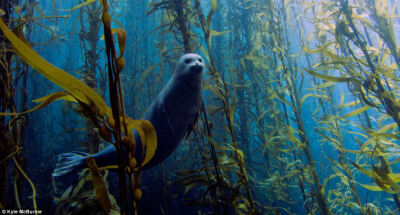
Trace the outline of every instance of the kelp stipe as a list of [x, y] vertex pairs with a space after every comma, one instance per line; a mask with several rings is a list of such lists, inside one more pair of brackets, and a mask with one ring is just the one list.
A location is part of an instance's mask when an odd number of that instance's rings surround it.
[[[145, 157], [141, 164], [137, 166], [131, 166], [132, 170], [127, 171], [131, 173], [131, 188], [134, 201], [141, 197], [137, 194], [139, 190], [135, 187], [133, 179], [133, 174], [139, 174], [133, 170], [138, 169], [149, 161], [154, 153], [156, 146], [156, 138], [154, 129], [150, 124], [145, 121], [135, 121], [125, 116], [124, 111], [121, 92], [121, 87], [119, 81], [119, 74], [124, 66], [122, 55], [124, 53], [125, 39], [124, 34], [118, 33], [118, 37], [120, 52], [120, 57], [116, 59], [110, 24], [111, 19], [107, 11], [108, 6], [106, 2], [102, 2], [103, 8], [103, 22], [105, 26], [105, 33], [109, 71], [111, 95], [117, 96], [111, 102], [113, 109], [108, 108], [104, 101], [91, 89], [77, 79], [54, 66], [50, 64], [38, 55], [26, 42], [17, 37], [5, 26], [3, 21], [0, 19], [0, 27], [4, 34], [11, 43], [21, 58], [49, 79], [69, 92], [67, 93], [56, 93], [38, 100], [43, 103], [38, 106], [39, 108], [44, 106], [59, 98], [75, 101], [80, 104], [84, 112], [96, 125], [105, 124], [103, 116], [107, 115], [107, 122], [110, 127], [114, 129], [114, 135], [117, 141], [117, 147], [120, 153], [122, 153], [119, 145], [122, 141], [122, 134], [121, 123], [124, 128], [125, 139], [131, 141], [124, 141], [125, 147], [129, 149], [136, 147], [131, 147], [133, 139], [132, 130], [134, 127], [138, 132], [144, 146]], [[111, 208], [103, 205], [108, 202], [99, 200], [104, 209], [111, 210]], [[121, 168], [119, 171], [124, 180], [125, 168]], [[18, 115], [18, 113], [2, 113], [2, 115]], [[127, 198], [122, 198], [121, 203], [123, 207]], [[101, 181], [97, 179], [96, 188]], [[125, 190], [121, 187], [122, 197]], [[127, 152], [132, 156], [132, 150]], [[124, 213], [126, 208], [122, 207]], [[95, 195], [99, 198], [101, 195]], [[120, 115], [122, 119], [120, 122]]]
[[[208, 59], [211, 65], [208, 69], [212, 75], [214, 80], [214, 86], [210, 85], [217, 90], [213, 91], [219, 98], [222, 103], [222, 106], [225, 117], [226, 123], [228, 127], [228, 132], [231, 137], [232, 144], [233, 148], [234, 156], [236, 160], [239, 171], [236, 173], [239, 178], [239, 182], [243, 185], [246, 193], [246, 197], [249, 205], [245, 204], [247, 213], [251, 214], [255, 214], [257, 213], [250, 188], [249, 186], [249, 182], [245, 166], [245, 158], [243, 152], [239, 148], [236, 135], [234, 131], [234, 110], [237, 97], [236, 96], [236, 89], [234, 89], [232, 99], [229, 99], [230, 95], [227, 89], [227, 85], [223, 79], [219, 76], [216, 70], [216, 65], [214, 57], [212, 53], [211, 38], [211, 19], [215, 12], [217, 5], [217, 0], [212, 0], [211, 8], [208, 14], [206, 19], [201, 9], [201, 5], [199, 0], [196, 0], [197, 12], [198, 18], [201, 24], [202, 29], [204, 36], [206, 42], [207, 48]], [[239, 209], [234, 208], [238, 214], [239, 213]], [[204, 107], [203, 111], [205, 115], [207, 114]], [[205, 121], [207, 127], [208, 125], [208, 121]], [[207, 135], [211, 138], [209, 131]]]
[[[186, 0], [161, 1], [140, 1], [134, 4], [123, 1], [113, 1], [119, 14], [111, 13], [114, 18], [121, 14], [128, 36], [133, 35], [135, 47], [126, 49], [127, 68], [123, 70], [121, 78], [135, 83], [120, 86], [135, 93], [125, 98], [124, 103], [133, 109], [126, 110], [138, 116], [157, 92], [175, 64], [174, 60], [183, 52], [194, 52], [202, 54], [208, 65], [205, 87], [203, 112], [187, 141], [157, 173], [145, 175], [153, 179], [157, 186], [147, 180], [142, 184], [144, 201], [138, 203], [153, 207], [148, 212], [158, 209], [157, 200], [164, 199], [163, 207], [156, 212], [171, 214], [187, 210], [193, 213], [238, 214], [303, 214], [307, 213], [364, 214], [396, 213], [398, 208], [398, 182], [399, 141], [398, 123], [396, 117], [399, 93], [397, 35], [395, 25], [398, 21], [398, 2], [385, 0], [351, 1], [333, 0], [323, 1], [301, 0], [229, 0], [190, 1]], [[104, 192], [96, 197], [93, 181], [89, 177], [89, 171], [84, 171], [78, 184], [55, 196], [62, 197], [57, 213], [71, 205], [80, 205], [87, 201], [89, 209], [99, 212], [108, 207]], [[105, 140], [111, 140], [116, 120], [89, 103], [85, 103], [79, 112], [100, 121], [95, 126]], [[57, 98], [74, 100], [73, 96], [60, 92], [37, 100], [41, 106]], [[70, 6], [73, 10], [82, 9], [84, 15], [96, 2], [89, 0]], [[158, 195], [147, 202], [145, 185]], [[15, 124], [24, 118], [4, 117]], [[92, 81], [89, 75], [80, 73], [88, 84]], [[120, 29], [110, 29], [113, 34], [123, 34]], [[34, 180], [36, 188], [46, 187]], [[81, 33], [82, 44], [89, 44]], [[60, 15], [60, 10], [55, 10], [54, 16]], [[135, 189], [136, 198], [142, 193]], [[87, 190], [90, 198], [83, 198]], [[11, 147], [11, 158], [16, 149]], [[114, 205], [114, 200], [109, 196], [109, 201]], [[56, 29], [46, 26], [50, 32]], [[104, 114], [100, 119], [96, 112]], [[129, 168], [136, 165], [134, 159]], [[41, 195], [36, 195], [37, 200], [42, 199]], [[102, 199], [102, 206], [97, 199]]]
[[[181, 43], [185, 52], [192, 52], [196, 47], [200, 49], [206, 57], [210, 65], [206, 67], [213, 77], [212, 84], [205, 84], [221, 101], [224, 119], [224, 123], [229, 127], [228, 132], [233, 145], [221, 143], [214, 140], [212, 129], [212, 124], [209, 120], [206, 106], [204, 104], [200, 114], [201, 118], [200, 129], [194, 134], [199, 135], [195, 140], [200, 154], [202, 170], [181, 170], [181, 177], [177, 182], [186, 187], [184, 192], [185, 194], [196, 187], [200, 187], [203, 191], [203, 196], [200, 200], [192, 199], [188, 204], [198, 204], [206, 206], [211, 205], [215, 214], [229, 214], [233, 211], [238, 214], [248, 213], [255, 214], [256, 212], [249, 185], [246, 171], [244, 165], [244, 153], [239, 149], [234, 130], [234, 109], [236, 101], [236, 92], [233, 96], [229, 95], [228, 86], [221, 77], [217, 74], [215, 60], [212, 53], [211, 36], [220, 36], [230, 31], [218, 32], [210, 28], [212, 18], [217, 8], [217, 0], [211, 2], [211, 8], [206, 17], [204, 15], [199, 1], [194, 2], [194, 11], [189, 9], [190, 1], [184, 1], [180, 2], [172, 1], [165, 1], [160, 3], [154, 4], [150, 14], [160, 8], [166, 8], [168, 13], [175, 14], [175, 19], [168, 24], [161, 27], [177, 30], [172, 33], [180, 35], [175, 38], [182, 38]], [[205, 43], [205, 47], [200, 43], [196, 43], [196, 38], [187, 27], [195, 21], [190, 17], [196, 17], [201, 27], [201, 38], [204, 38]], [[229, 162], [219, 157], [218, 154], [226, 154], [228, 160], [233, 162], [233, 169], [224, 166], [220, 163]], [[229, 175], [234, 175], [234, 180], [229, 179]], [[245, 194], [241, 194], [242, 186]]]
[[[347, 202], [343, 200], [338, 200], [332, 199], [331, 190], [328, 194], [328, 202], [337, 201], [335, 205], [346, 208], [355, 203], [358, 207], [360, 214], [365, 214], [366, 212], [363, 207], [359, 193], [358, 193], [352, 170], [349, 165], [349, 158], [346, 153], [343, 134], [340, 122], [341, 117], [339, 116], [341, 111], [344, 106], [341, 104], [337, 107], [334, 105], [335, 101], [333, 100], [334, 96], [333, 88], [330, 87], [342, 79], [346, 79], [346, 77], [337, 77], [340, 79], [334, 80], [330, 80], [325, 82], [321, 82], [317, 79], [313, 78], [313, 82], [317, 89], [315, 91], [319, 96], [316, 98], [319, 100], [318, 105], [318, 109], [312, 114], [320, 126], [313, 129], [322, 137], [320, 142], [325, 142], [331, 144], [338, 151], [338, 162], [330, 158], [329, 159], [333, 168], [334, 173], [324, 180], [323, 189], [328, 185], [329, 181], [337, 177], [341, 178], [342, 184], [341, 189], [345, 189], [344, 193], [350, 191], [354, 199], [354, 202]], [[306, 55], [307, 66], [310, 68], [305, 70], [312, 73], [311, 68], [312, 60], [310, 56]], [[318, 25], [315, 25], [316, 31], [321, 31]], [[320, 56], [321, 64], [324, 64], [324, 60], [322, 56]], [[342, 94], [341, 102], [344, 101], [344, 95]], [[326, 38], [321, 37], [321, 41]], [[341, 198], [337, 195], [336, 199]], [[351, 113], [348, 114], [349, 118]], [[319, 115], [318, 112], [322, 112]], [[316, 16], [315, 12], [313, 15]], [[319, 75], [314, 73], [314, 75]]]
[[[0, 115], [0, 205], [0, 209], [13, 208], [21, 208], [25, 205], [20, 204], [25, 198], [22, 188], [25, 181], [29, 184], [31, 203], [30, 207], [37, 209], [37, 193], [35, 184], [27, 174], [25, 169], [26, 161], [22, 151], [24, 144], [24, 134], [26, 129], [26, 125], [29, 120], [28, 116], [19, 116], [7, 117]], [[21, 62], [12, 58], [13, 54], [9, 48], [9, 44], [0, 31], [0, 41], [1, 45], [0, 50], [0, 103], [0, 112], [13, 112], [26, 110], [27, 99], [27, 95], [22, 92], [26, 91], [28, 78], [27, 75], [29, 67]], [[28, 19], [32, 18], [33, 12], [33, 7], [27, 4], [24, 11], [14, 11], [14, 2], [5, 1], [0, 3], [0, 16], [4, 19], [7, 24], [14, 24], [12, 14], [17, 13], [22, 16], [21, 13]], [[26, 35], [31, 36], [31, 25], [26, 25]], [[15, 29], [15, 33], [21, 33], [21, 26]], [[13, 177], [13, 182], [9, 181], [9, 172], [11, 172]], [[20, 26], [24, 24], [19, 19], [18, 24]], [[7, 185], [12, 185], [12, 189], [8, 188]], [[12, 193], [12, 197], [7, 195]]]
[[[121, 56], [125, 53], [126, 32], [123, 30], [117, 32], [118, 42], [120, 54], [117, 58], [111, 26], [111, 18], [108, 9], [108, 4], [106, 0], [102, 0], [102, 4], [103, 8], [102, 19], [104, 27], [104, 31], [106, 47], [110, 97], [110, 101], [112, 109], [112, 114], [115, 120], [114, 135], [116, 142], [114, 143], [119, 155], [118, 166], [119, 184], [121, 203], [121, 214], [128, 214], [128, 200], [126, 194], [125, 172], [129, 175], [129, 186], [131, 197], [131, 203], [135, 214], [137, 214], [137, 205], [136, 201], [140, 200], [141, 196], [141, 190], [139, 186], [141, 166], [149, 162], [154, 155], [157, 145], [157, 138], [154, 128], [151, 123], [145, 120], [135, 122], [135, 125], [131, 119], [125, 116], [125, 111], [120, 78], [120, 73], [125, 65], [125, 59]], [[140, 135], [141, 141], [144, 146], [144, 159], [139, 163], [135, 160], [134, 155], [136, 150], [135, 141], [132, 131], [134, 127]], [[125, 154], [128, 154], [129, 163], [125, 164]], [[122, 139], [122, 132], [126, 135]], [[149, 131], [151, 136], [147, 136]], [[136, 129], [141, 127], [145, 129]]]
[[[396, 99], [398, 91], [393, 83], [398, 80], [390, 71], [398, 67], [397, 52], [392, 48], [395, 43], [392, 29], [393, 29], [394, 10], [388, 10], [387, 4], [382, 1], [371, 1], [352, 3], [345, 1], [338, 1], [337, 6], [330, 8], [337, 14], [336, 18], [331, 18], [337, 23], [329, 27], [326, 35], [330, 35], [331, 41], [323, 41], [322, 48], [312, 50], [305, 48], [304, 50], [309, 53], [319, 53], [326, 59], [324, 63], [314, 65], [314, 71], [307, 71], [314, 76], [332, 82], [347, 82], [352, 92], [358, 100], [344, 105], [344, 94], [339, 106], [343, 108], [360, 104], [358, 108], [346, 114], [342, 114], [339, 119], [363, 130], [363, 133], [355, 133], [361, 137], [356, 139], [360, 146], [361, 151], [350, 151], [343, 148], [339, 150], [356, 154], [358, 160], [351, 162], [356, 169], [374, 179], [377, 186], [361, 184], [364, 188], [373, 191], [385, 191], [390, 193], [398, 186], [388, 161], [392, 156], [390, 152], [394, 150], [386, 143], [392, 143], [397, 139], [398, 117], [398, 109]], [[361, 213], [369, 213], [374, 210], [379, 212], [380, 208], [370, 202], [364, 206], [360, 206]], [[368, 113], [375, 109], [383, 113], [377, 120], [377, 125], [373, 123], [375, 119]], [[331, 70], [338, 71], [346, 77], [342, 81], [336, 76], [328, 75]], [[397, 193], [392, 196], [398, 211], [399, 205]], [[355, 116], [360, 118], [362, 125], [350, 119]], [[341, 51], [332, 52], [334, 44]], [[391, 118], [393, 122], [384, 122], [386, 118]], [[391, 64], [388, 58], [392, 58], [396, 63]], [[370, 166], [371, 170], [362, 168], [362, 166]], [[364, 6], [363, 9], [355, 9], [360, 5]], [[389, 49], [384, 48], [385, 43]], [[398, 5], [392, 5], [394, 9]], [[367, 17], [363, 14], [371, 14]], [[381, 154], [388, 151], [388, 154]]]

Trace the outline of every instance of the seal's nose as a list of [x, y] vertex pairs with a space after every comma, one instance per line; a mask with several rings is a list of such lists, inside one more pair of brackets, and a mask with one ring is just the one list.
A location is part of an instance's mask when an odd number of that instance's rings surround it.
[[203, 69], [203, 65], [198, 63], [195, 64], [191, 66], [191, 70], [195, 72], [201, 72]]

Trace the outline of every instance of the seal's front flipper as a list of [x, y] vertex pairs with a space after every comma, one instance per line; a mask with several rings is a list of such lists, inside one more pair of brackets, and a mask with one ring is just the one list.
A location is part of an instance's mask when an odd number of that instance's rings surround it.
[[84, 168], [86, 164], [86, 160], [85, 160], [88, 155], [88, 154], [81, 152], [71, 152], [67, 153], [61, 154], [58, 157], [56, 167], [53, 172], [51, 176], [56, 177], [66, 175], [82, 169]]

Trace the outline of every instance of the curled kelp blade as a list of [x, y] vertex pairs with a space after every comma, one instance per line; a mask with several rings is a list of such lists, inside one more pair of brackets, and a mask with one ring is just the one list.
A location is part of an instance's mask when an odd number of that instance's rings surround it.
[[[87, 105], [95, 105], [100, 111], [104, 113], [110, 118], [112, 118], [112, 110], [108, 107], [106, 103], [94, 90], [73, 76], [48, 62], [36, 52], [26, 43], [9, 30], [2, 19], [0, 17], [0, 28], [4, 35], [11, 43], [15, 51], [21, 58], [25, 62], [49, 80], [65, 90], [67, 92], [60, 92], [54, 93], [34, 101], [42, 103], [27, 112], [30, 112], [41, 108], [56, 100], [61, 99], [78, 102]], [[155, 130], [151, 123], [146, 120], [134, 120], [126, 116], [125, 116], [128, 129], [128, 135], [132, 137], [132, 129], [135, 128], [138, 132], [142, 142], [145, 155], [142, 165], [144, 165], [149, 162], [154, 155], [157, 145], [157, 138]], [[19, 113], [2, 113], [2, 115], [16, 115]]]
[[12, 116], [29, 113], [35, 111], [44, 107], [53, 102], [57, 100], [63, 100], [72, 101], [76, 102], [76, 98], [75, 100], [72, 96], [65, 92], [56, 92], [49, 95], [34, 100], [34, 102], [39, 103], [38, 105], [31, 109], [18, 113], [6, 113], [0, 112], [0, 116]]
[[375, 166], [372, 166], [372, 169], [365, 169], [363, 168], [359, 165], [351, 161], [351, 162], [359, 171], [368, 176], [372, 178], [378, 186], [364, 185], [362, 185], [363, 187], [372, 191], [380, 191], [382, 190], [389, 193], [395, 194], [400, 192], [400, 187], [397, 183], [400, 181], [399, 178], [399, 174], [395, 174], [389, 173], [384, 170], [384, 168], [379, 168]]
[[30, 47], [9, 30], [1, 18], [0, 21], [0, 28], [4, 34], [11, 43], [14, 49], [19, 56], [28, 64], [48, 79], [57, 85], [63, 88], [81, 102], [87, 105], [93, 103], [101, 110], [108, 115], [111, 115], [111, 109], [107, 106], [105, 102], [95, 91], [73, 76], [66, 72], [53, 65], [48, 62], [37, 53]]
[[131, 118], [127, 118], [127, 127], [130, 134], [129, 134], [132, 138], [134, 140], [132, 132], [131, 133], [132, 129], [136, 129], [138, 131], [141, 141], [143, 145], [143, 149], [142, 149], [145, 153], [144, 158], [140, 166], [142, 167], [148, 163], [154, 155], [157, 147], [157, 138], [155, 130], [153, 126], [150, 121], [146, 120], [132, 120]]

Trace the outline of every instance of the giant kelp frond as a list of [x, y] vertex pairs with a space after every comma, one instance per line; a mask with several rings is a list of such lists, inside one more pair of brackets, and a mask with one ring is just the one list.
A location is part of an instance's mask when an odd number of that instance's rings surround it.
[[[329, 16], [315, 20], [315, 32], [310, 37], [316, 36], [316, 40], [321, 41], [316, 49], [302, 48], [305, 52], [314, 55], [318, 54], [320, 58], [319, 63], [310, 64], [311, 68], [304, 70], [313, 76], [326, 81], [337, 83], [344, 81], [348, 83], [349, 91], [354, 95], [355, 100], [345, 104], [343, 93], [338, 105], [332, 106], [333, 115], [327, 113], [319, 122], [321, 125], [316, 131], [321, 135], [323, 140], [333, 145], [339, 154], [339, 162], [335, 164], [345, 173], [346, 179], [344, 183], [350, 190], [362, 214], [381, 209], [372, 204], [361, 204], [355, 187], [356, 183], [371, 191], [384, 191], [391, 194], [398, 210], [400, 204], [398, 197], [396, 174], [392, 172], [391, 165], [397, 162], [394, 154], [397, 150], [399, 120], [399, 89], [396, 85], [399, 81], [393, 69], [398, 67], [398, 57], [397, 50], [393, 49], [396, 43], [393, 34], [393, 20], [396, 15], [394, 10], [388, 9], [386, 1], [350, 2], [346, 0], [339, 0], [335, 6], [331, 5], [319, 4], [322, 10], [317, 10], [316, 16], [320, 16], [321, 12], [337, 14], [337, 17]], [[358, 176], [349, 168], [353, 166], [358, 171], [373, 179], [377, 186], [365, 184], [354, 179]], [[361, 150], [351, 150], [344, 148], [345, 133], [355, 135], [354, 141]], [[347, 154], [352, 154], [356, 156], [356, 161], [351, 160]], [[361, 132], [348, 130], [347, 126], [351, 126]], [[334, 93], [332, 89], [324, 88], [330, 94]], [[377, 112], [379, 113], [377, 118], [371, 116]], [[320, 28], [328, 29], [321, 34]], [[357, 117], [361, 122], [353, 121]], [[338, 194], [336, 199], [344, 197]], [[396, 7], [397, 3], [391, 6]]]
[[48, 105], [54, 101], [59, 100], [64, 100], [69, 101], [76, 102], [76, 99], [75, 99], [69, 94], [65, 92], [58, 92], [45, 96], [41, 98], [36, 99], [33, 101], [40, 104], [31, 109], [18, 113], [0, 113], [0, 115], [6, 115], [13, 116], [17, 115], [26, 114], [35, 111], [44, 107]]
[[95, 2], [96, 1], [98, 0], [88, 0], [70, 9], [64, 9], [62, 10], [68, 11], [72, 11], [76, 10], [80, 8], [88, 5]]
[[[392, 214], [400, 206], [397, 194], [398, 183], [396, 169], [398, 162], [399, 118], [398, 55], [395, 26], [398, 15], [396, 2], [380, 0], [360, 1], [335, 0], [329, 1], [247, 1], [234, 0], [230, 1], [208, 1], [207, 8], [202, 1], [194, 1], [195, 5], [192, 10], [187, 10], [188, 1], [159, 1], [151, 4], [151, 13], [160, 10], [166, 11], [160, 21], [167, 30], [158, 32], [164, 36], [173, 33], [172, 43], [179, 45], [182, 39], [190, 40], [197, 36], [179, 28], [175, 4], [180, 2], [183, 9], [197, 16], [195, 20], [179, 17], [191, 27], [190, 32], [201, 32], [199, 48], [208, 63], [207, 69], [211, 77], [205, 85], [205, 89], [213, 94], [206, 98], [199, 133], [206, 137], [196, 141], [201, 163], [196, 171], [184, 170], [179, 175], [183, 193], [188, 196], [195, 192], [203, 194], [203, 198], [191, 199], [192, 205], [212, 205], [215, 214], [223, 213], [224, 205], [238, 213], [253, 213], [251, 203], [257, 205], [261, 198], [270, 205], [261, 208], [268, 213], [297, 213], [300, 207], [303, 213], [340, 214], [377, 214], [387, 211]], [[239, 203], [229, 198], [235, 189], [246, 200]], [[219, 39], [211, 28], [232, 29]], [[385, 189], [389, 194], [396, 207], [379, 201], [385, 197]], [[160, 55], [167, 53], [166, 48], [160, 48]], [[182, 42], [185, 50], [193, 48]], [[371, 195], [367, 191], [384, 191]], [[366, 177], [373, 184], [367, 184]]]
[[[249, 177], [245, 165], [245, 157], [242, 151], [239, 147], [237, 137], [234, 130], [235, 124], [235, 111], [237, 99], [237, 88], [233, 87], [233, 95], [228, 91], [228, 87], [226, 82], [219, 74], [217, 70], [216, 63], [212, 50], [211, 37], [211, 20], [217, 8], [217, 0], [212, 0], [210, 10], [206, 18], [201, 7], [201, 2], [197, 0], [195, 2], [197, 11], [196, 11], [198, 19], [201, 25], [201, 29], [203, 34], [206, 45], [206, 53], [211, 66], [208, 66], [208, 70], [212, 75], [213, 79], [213, 83], [210, 87], [210, 90], [215, 93], [215, 94], [222, 104], [222, 110], [225, 118], [226, 130], [229, 136], [232, 145], [227, 144], [232, 150], [238, 169], [236, 173], [239, 181], [235, 184], [243, 188], [246, 194], [244, 199], [246, 200], [243, 204], [235, 205], [235, 209], [237, 214], [245, 213], [254, 214], [258, 213], [256, 210], [255, 202], [252, 195], [249, 183]], [[209, 137], [208, 139], [209, 143], [214, 143], [211, 141], [211, 133], [208, 127], [208, 121], [204, 121], [208, 130], [205, 134]], [[219, 171], [218, 163], [214, 162], [215, 168]], [[206, 109], [204, 107], [202, 111], [205, 116], [207, 115]]]
[[[126, 34], [123, 30], [118, 32], [117, 35], [120, 48], [120, 56], [117, 58], [115, 54], [115, 48], [110, 26], [111, 18], [108, 12], [108, 6], [106, 1], [102, 1], [103, 9], [103, 19], [109, 72], [109, 80], [111, 104], [112, 108], [108, 107], [103, 99], [88, 86], [71, 75], [49, 63], [38, 54], [27, 44], [26, 40], [19, 38], [9, 30], [2, 20], [0, 20], [0, 28], [13, 47], [17, 54], [28, 64], [48, 79], [65, 90], [67, 92], [55, 93], [37, 100], [42, 103], [28, 112], [41, 108], [57, 99], [72, 100], [78, 103], [86, 116], [93, 121], [95, 125], [99, 128], [99, 135], [108, 141], [112, 141], [112, 131], [116, 140], [115, 145], [119, 154], [119, 160], [120, 188], [121, 196], [124, 197], [126, 192], [125, 185], [125, 171], [129, 171], [132, 194], [136, 193], [132, 199], [135, 208], [135, 201], [140, 198], [136, 191], [141, 192], [139, 188], [135, 188], [138, 184], [138, 179], [134, 182], [133, 177], [138, 178], [140, 174], [133, 172], [139, 170], [144, 165], [148, 163], [154, 155], [157, 145], [157, 138], [154, 128], [151, 123], [145, 120], [133, 120], [125, 115], [119, 74], [125, 65], [124, 58], [122, 57], [125, 48]], [[130, 160], [134, 160], [135, 146], [132, 130], [134, 127], [137, 131], [143, 144], [143, 160], [138, 164], [130, 165], [130, 168], [125, 168], [124, 155], [127, 151]], [[93, 178], [96, 194], [104, 210], [108, 212], [112, 211], [104, 198], [100, 198], [105, 189], [99, 185], [97, 178]], [[126, 197], [121, 200], [121, 211], [123, 215], [126, 210]], [[126, 134], [122, 142], [122, 133]], [[107, 122], [103, 119], [107, 115]], [[123, 142], [124, 148], [121, 147]]]
[[111, 110], [106, 104], [103, 99], [90, 88], [74, 77], [49, 63], [38, 54], [30, 47], [20, 39], [13, 34], [6, 26], [2, 19], [0, 21], [0, 28], [11, 43], [17, 53], [27, 64], [31, 65], [34, 69], [38, 71], [48, 79], [61, 87], [76, 98], [79, 101], [87, 105], [93, 103], [102, 111], [109, 116], [111, 112]]
[[106, 210], [107, 214], [117, 214], [116, 207], [117, 206], [113, 205], [110, 199], [109, 194], [105, 185], [103, 179], [100, 174], [97, 166], [94, 159], [92, 158], [88, 158], [90, 159], [87, 159], [88, 166], [91, 172], [91, 179], [94, 187], [94, 191], [97, 199], [101, 205], [105, 212]]
[[[126, 50], [126, 58], [134, 62], [132, 76], [124, 76], [135, 84], [134, 88], [129, 83], [125, 86], [130, 92], [133, 88], [136, 93], [126, 101], [136, 115], [136, 109], [142, 111], [167, 78], [169, 68], [175, 67], [175, 59], [183, 52], [200, 52], [206, 62], [204, 102], [199, 120], [188, 140], [196, 144], [182, 144], [175, 155], [184, 157], [167, 161], [162, 167], [163, 173], [154, 175], [149, 171], [149, 179], [163, 175], [163, 195], [174, 202], [163, 205], [162, 213], [166, 213], [169, 205], [189, 206], [200, 214], [306, 214], [396, 214], [400, 206], [398, 197], [400, 182], [398, 168], [400, 160], [399, 134], [400, 80], [398, 75], [399, 59], [396, 25], [399, 18], [397, 1], [377, 0], [358, 1], [336, 0], [317, 1], [309, 0], [236, 0], [222, 1], [159, 0], [150, 2], [142, 1], [121, 11], [136, 13], [134, 19], [126, 18], [127, 35], [136, 34], [136, 53], [132, 54], [131, 48]], [[119, 152], [135, 146], [131, 135], [125, 131], [137, 126], [141, 137], [147, 139], [147, 129], [152, 129], [144, 120], [130, 124], [131, 119], [125, 117], [119, 74], [124, 66], [124, 30], [111, 29], [107, 1], [100, 1], [101, 5], [95, 5], [93, 0], [84, 0], [68, 8], [81, 9], [81, 15], [94, 16], [80, 25], [88, 30], [79, 35], [85, 50], [85, 58], [96, 59], [101, 49], [93, 45], [102, 39], [97, 32], [89, 30], [93, 23], [100, 23], [99, 13], [103, 12], [104, 35], [111, 88], [112, 112], [104, 112], [89, 98], [87, 102], [81, 101], [68, 91], [51, 94], [35, 101], [41, 102], [34, 110], [60, 98], [72, 100], [82, 107], [80, 111], [94, 122], [104, 140], [116, 138]], [[59, 200], [67, 208], [77, 206], [82, 214], [92, 208], [101, 213], [109, 206], [100, 177], [93, 180], [80, 178], [77, 185], [66, 190]], [[128, 153], [129, 161], [119, 173], [129, 173], [129, 182], [135, 201], [141, 197], [138, 177], [131, 172], [140, 168]], [[6, 146], [0, 156], [0, 164], [21, 151], [19, 146]], [[86, 71], [96, 72], [99, 68], [86, 62], [82, 74], [87, 85], [97, 77], [87, 77]], [[9, 121], [8, 126], [16, 130], [23, 119], [16, 116]], [[139, 203], [159, 206], [152, 200]], [[13, 31], [22, 41], [20, 28]], [[118, 42], [120, 53], [115, 52], [114, 41]], [[0, 127], [0, 135], [12, 129]], [[8, 115], [17, 115], [16, 110], [8, 109]], [[98, 181], [97, 186], [97, 196], [93, 188], [93, 181]], [[3, 94], [10, 99], [11, 87]], [[115, 3], [126, 4], [126, 1], [109, 1]]]
[[70, 186], [63, 192], [58, 196], [53, 196], [54, 201], [57, 205], [54, 214], [93, 214], [118, 214], [118, 207], [115, 199], [108, 191], [108, 184], [106, 183], [108, 174], [108, 172], [100, 172], [99, 170], [92, 161], [88, 161], [89, 168], [82, 171], [80, 175], [82, 176], [76, 184]]
[[[15, 164], [17, 168], [28, 182], [29, 182], [30, 187], [31, 185], [32, 192], [31, 199], [32, 197], [33, 205], [34, 209], [37, 210], [36, 193], [36, 189], [34, 184], [31, 180], [22, 169], [19, 165], [14, 156], [13, 158], [14, 164]], [[18, 197], [17, 192], [15, 193], [16, 197]]]
[[[67, 101], [75, 100], [76, 102], [84, 104], [88, 106], [96, 106], [98, 116], [102, 116], [107, 115], [109, 124], [113, 124], [114, 119], [111, 114], [111, 110], [102, 98], [90, 88], [86, 85], [71, 75], [49, 63], [39, 55], [31, 48], [14, 35], [6, 26], [2, 20], [0, 20], [0, 28], [8, 39], [9, 39], [18, 55], [28, 64], [32, 66], [36, 70], [42, 74], [51, 81], [66, 90], [68, 93], [61, 92], [52, 94], [35, 101], [42, 103], [40, 105], [30, 110], [31, 111], [36, 110], [58, 99], [69, 100]], [[156, 140], [156, 135], [154, 129], [150, 124], [143, 121], [137, 121], [126, 117], [129, 128], [133, 128], [137, 129], [144, 144], [147, 145], [146, 150], [146, 158], [142, 165], [146, 164], [154, 154], [156, 146], [154, 140]], [[14, 115], [16, 113], [3, 113], [1, 114]], [[128, 136], [133, 136], [133, 134], [129, 132]], [[144, 130], [141, 126], [145, 126]], [[148, 142], [149, 140], [153, 142]]]

